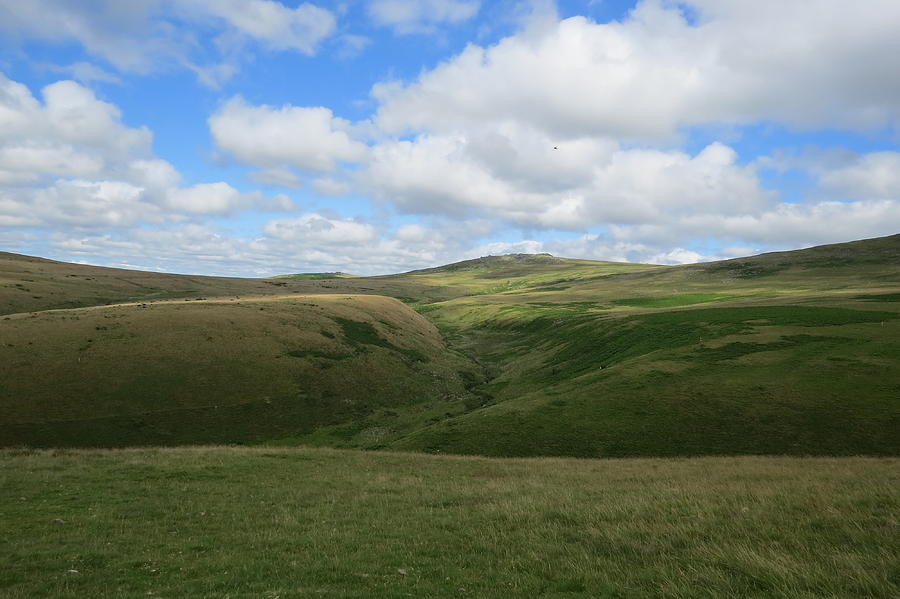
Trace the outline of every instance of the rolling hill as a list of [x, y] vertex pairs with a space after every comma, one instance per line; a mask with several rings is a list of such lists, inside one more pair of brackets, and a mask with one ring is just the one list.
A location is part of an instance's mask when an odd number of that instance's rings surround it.
[[[421, 418], [463, 411], [469, 395], [465, 387], [478, 379], [469, 361], [446, 348], [433, 325], [399, 301], [381, 296], [339, 295], [289, 295], [248, 299], [169, 301], [47, 311], [3, 317], [0, 359], [7, 374], [0, 385], [0, 408], [4, 415], [0, 444], [100, 446], [197, 444], [206, 442], [247, 443], [286, 433], [310, 432], [318, 426], [356, 420], [375, 411], [392, 415], [396, 422], [404, 419], [391, 409], [410, 410]], [[377, 442], [383, 432], [373, 429], [358, 431], [368, 442]]]
[[0, 443], [79, 446], [224, 442], [321, 445], [508, 456], [627, 456], [763, 454], [822, 455], [899, 455], [900, 443], [900, 235], [710, 263], [670, 267], [566, 259], [545, 255], [492, 256], [403, 274], [376, 277], [294, 276], [254, 280], [155, 274], [67, 264], [6, 254], [0, 259], [0, 353], [8, 374], [0, 385], [0, 405], [9, 418]]

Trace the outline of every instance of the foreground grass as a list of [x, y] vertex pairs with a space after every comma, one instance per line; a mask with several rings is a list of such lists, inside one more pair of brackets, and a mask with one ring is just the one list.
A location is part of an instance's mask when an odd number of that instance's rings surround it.
[[588, 597], [897, 597], [900, 593], [899, 460], [862, 458], [727, 458], [599, 460], [501, 460], [308, 449], [197, 448], [99, 451], [7, 451], [0, 453], [0, 571], [0, 596], [10, 597]]

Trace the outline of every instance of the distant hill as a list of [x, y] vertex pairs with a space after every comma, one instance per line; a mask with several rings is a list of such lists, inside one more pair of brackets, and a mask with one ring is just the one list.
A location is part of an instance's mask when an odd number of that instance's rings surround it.
[[525, 265], [529, 266], [542, 265], [560, 265], [575, 262], [575, 260], [559, 258], [547, 253], [531, 254], [514, 253], [512, 254], [487, 256], [436, 267], [411, 271], [406, 274], [421, 274], [451, 272], [466, 270], [506, 268], [512, 266], [518, 266]]
[[566, 455], [583, 457], [738, 454], [845, 455], [900, 455], [900, 234], [889, 237], [685, 266], [662, 266], [564, 259], [545, 254], [492, 256], [429, 269], [376, 277], [237, 279], [157, 274], [67, 264], [7, 254], [0, 259], [0, 362], [7, 368], [0, 386], [0, 407], [9, 417], [0, 444], [116, 445], [221, 442], [304, 444], [508, 456]]
[[112, 304], [125, 302], [235, 295], [263, 295], [283, 293], [284, 289], [275, 282], [264, 279], [249, 279], [168, 274], [67, 263], [4, 252], [0, 252], [0, 314], [6, 314], [39, 310]]
[[323, 280], [346, 278], [352, 278], [357, 276], [348, 273], [338, 272], [319, 272], [315, 273], [302, 273], [279, 275], [271, 278], [276, 279], [300, 279]]

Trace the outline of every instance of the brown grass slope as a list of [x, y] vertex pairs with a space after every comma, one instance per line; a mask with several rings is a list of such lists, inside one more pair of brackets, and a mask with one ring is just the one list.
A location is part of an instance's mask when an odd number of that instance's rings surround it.
[[160, 273], [74, 264], [4, 252], [0, 252], [0, 315], [53, 309], [189, 298], [279, 295], [287, 293], [357, 293], [403, 297], [412, 293], [417, 297], [446, 298], [449, 290], [418, 285], [411, 289], [409, 283], [399, 284], [391, 279], [365, 278], [358, 280], [351, 278], [318, 279], [281, 277], [253, 279]]

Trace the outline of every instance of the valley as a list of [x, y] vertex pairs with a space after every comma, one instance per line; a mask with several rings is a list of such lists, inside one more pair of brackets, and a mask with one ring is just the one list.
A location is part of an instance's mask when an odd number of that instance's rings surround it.
[[272, 279], [227, 279], [116, 270], [4, 255], [1, 277], [0, 355], [8, 373], [0, 390], [0, 405], [7, 417], [0, 444], [84, 447], [221, 443], [322, 446], [504, 456], [634, 457], [712, 455], [898, 455], [900, 444], [900, 236], [711, 263], [669, 267], [564, 259], [542, 254], [487, 257], [421, 271], [376, 277], [289, 275]]

